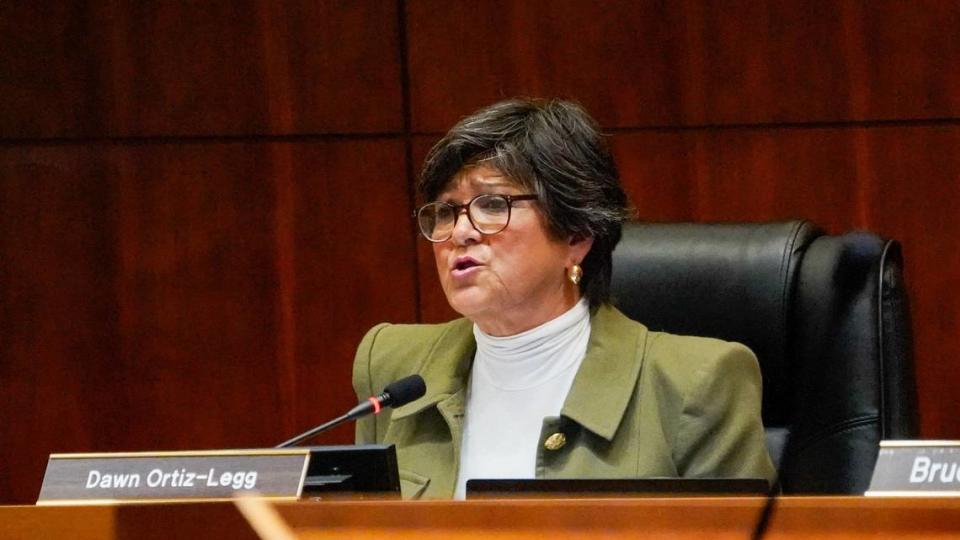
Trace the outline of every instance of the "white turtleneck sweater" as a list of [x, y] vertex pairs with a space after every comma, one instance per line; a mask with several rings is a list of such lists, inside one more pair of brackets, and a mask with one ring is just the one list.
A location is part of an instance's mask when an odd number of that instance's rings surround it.
[[585, 354], [590, 333], [590, 316], [586, 299], [581, 299], [573, 308], [558, 317], [535, 328], [513, 336], [497, 337], [487, 335], [474, 325], [477, 348], [469, 382], [460, 456], [460, 465], [454, 498], [464, 499], [466, 479], [534, 478], [537, 450], [544, 417], [557, 417]]

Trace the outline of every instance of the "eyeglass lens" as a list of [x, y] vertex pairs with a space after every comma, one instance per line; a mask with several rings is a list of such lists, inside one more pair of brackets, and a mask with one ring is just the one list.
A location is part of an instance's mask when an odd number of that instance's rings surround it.
[[[510, 202], [502, 195], [480, 195], [470, 201], [467, 207], [468, 218], [475, 229], [484, 234], [494, 234], [500, 232], [507, 226], [510, 215]], [[451, 237], [455, 227], [460, 208], [441, 202], [434, 202], [423, 206], [418, 213], [418, 222], [423, 235], [428, 239], [436, 242], [445, 240]]]

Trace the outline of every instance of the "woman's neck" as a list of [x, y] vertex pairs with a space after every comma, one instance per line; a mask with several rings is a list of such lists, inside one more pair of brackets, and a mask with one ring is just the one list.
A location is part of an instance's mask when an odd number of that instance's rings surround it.
[[565, 286], [562, 292], [555, 297], [557, 301], [540, 303], [523, 309], [518, 308], [510, 309], [499, 309], [486, 314], [470, 316], [470, 318], [479, 329], [489, 336], [502, 337], [516, 335], [542, 325], [558, 317], [567, 312], [575, 306], [581, 298], [578, 289], [573, 286]]

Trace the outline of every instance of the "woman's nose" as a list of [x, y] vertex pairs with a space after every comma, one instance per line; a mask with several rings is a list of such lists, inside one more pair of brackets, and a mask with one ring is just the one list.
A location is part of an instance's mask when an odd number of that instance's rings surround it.
[[481, 235], [474, 227], [467, 214], [467, 209], [463, 208], [457, 214], [452, 235], [452, 240], [458, 245], [465, 245], [480, 241]]

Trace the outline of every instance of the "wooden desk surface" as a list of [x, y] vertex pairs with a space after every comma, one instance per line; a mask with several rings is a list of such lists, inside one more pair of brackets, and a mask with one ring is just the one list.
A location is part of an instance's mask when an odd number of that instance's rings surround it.
[[[749, 538], [764, 501], [758, 498], [650, 498], [646, 499], [619, 499], [487, 500], [463, 502], [337, 501], [286, 503], [273, 506], [297, 538], [312, 539], [347, 538], [355, 539], [376, 538], [432, 540], [442, 538], [527, 539], [550, 540], [554, 538], [595, 539], [638, 537], [683, 539], [702, 538]], [[22, 540], [45, 538], [88, 540], [116, 539], [205, 538], [256, 539], [256, 533], [231, 503], [196, 503], [188, 504], [56, 507], [0, 507], [0, 539]], [[779, 500], [766, 539], [838, 538], [960, 538], [960, 499], [875, 498], [853, 497], [790, 497]]]
[[[276, 505], [279, 512], [301, 538], [412, 538], [427, 540], [445, 538], [500, 538], [545, 540], [553, 538], [596, 539], [638, 537], [683, 539], [702, 538], [750, 538], [765, 501], [761, 498], [647, 498], [639, 499], [486, 500], [465, 502], [382, 502], [378, 504], [335, 502]], [[789, 497], [778, 500], [766, 539], [830, 538], [960, 538], [960, 499], [833, 497]]]

